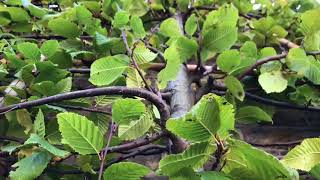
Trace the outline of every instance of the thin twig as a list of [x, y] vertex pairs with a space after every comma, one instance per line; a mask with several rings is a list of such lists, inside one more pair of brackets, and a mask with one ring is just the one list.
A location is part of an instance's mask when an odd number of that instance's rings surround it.
[[112, 113], [108, 111], [104, 111], [102, 110], [89, 108], [78, 106], [67, 105], [65, 104], [50, 103], [49, 105], [56, 106], [63, 108], [75, 110], [84, 111], [98, 113], [106, 114], [111, 116], [112, 114]]
[[24, 142], [24, 140], [23, 139], [11, 136], [0, 136], [0, 140], [3, 141], [11, 141], [19, 143], [19, 144], [23, 144]]
[[149, 85], [144, 76], [135, 59], [134, 59], [132, 51], [129, 46], [127, 40], [126, 33], [123, 29], [121, 32], [123, 41], [125, 45], [127, 52], [131, 60], [132, 64], [137, 71], [139, 75], [143, 81], [147, 89], [152, 92], [156, 93]]
[[278, 55], [266, 57], [259, 60], [257, 62], [244, 72], [238, 76], [238, 79], [241, 80], [247, 75], [251, 73], [255, 69], [264, 64], [268, 62], [280, 60], [283, 58], [285, 58], [287, 55], [287, 53], [283, 53]]
[[113, 135], [114, 129], [114, 124], [112, 120], [109, 128], [109, 133], [106, 146], [105, 147], [102, 153], [103, 153], [102, 158], [101, 156], [101, 161], [99, 171], [99, 175], [98, 180], [101, 180], [102, 178], [103, 171], [104, 169], [104, 165], [105, 159], [107, 155], [110, 143]]

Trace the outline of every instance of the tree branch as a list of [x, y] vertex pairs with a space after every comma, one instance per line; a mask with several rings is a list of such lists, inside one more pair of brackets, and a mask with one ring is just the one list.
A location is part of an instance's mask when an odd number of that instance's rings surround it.
[[89, 108], [78, 106], [67, 105], [65, 104], [50, 103], [49, 105], [55, 106], [68, 109], [76, 110], [80, 111], [84, 111], [98, 113], [106, 114], [111, 116], [112, 114], [112, 113], [108, 111], [104, 111], [102, 110]]
[[170, 112], [167, 106], [163, 100], [153, 93], [143, 89], [135, 88], [130, 88], [119, 86], [114, 86], [115, 87], [92, 88], [94, 89], [81, 90], [47, 97], [39, 99], [33, 101], [29, 101], [16, 104], [0, 108], [0, 114], [20, 109], [33, 107], [56, 102], [73, 99], [85, 97], [90, 97], [104, 95], [118, 95], [135, 96], [143, 98], [151, 102], [157, 107], [159, 111], [161, 116], [161, 120], [160, 124], [163, 128], [165, 126], [165, 122], [170, 116]]
[[257, 68], [263, 64], [264, 64], [271, 61], [276, 61], [286, 57], [287, 55], [287, 53], [282, 53], [284, 54], [281, 54], [273, 56], [266, 57], [259, 60], [257, 62], [244, 72], [238, 76], [238, 79], [241, 80], [247, 75], [251, 73], [252, 71], [253, 73], [253, 70]]

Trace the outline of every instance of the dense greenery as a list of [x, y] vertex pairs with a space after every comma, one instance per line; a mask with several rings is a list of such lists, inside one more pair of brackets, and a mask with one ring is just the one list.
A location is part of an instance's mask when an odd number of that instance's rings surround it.
[[[167, 176], [171, 179], [210, 180], [216, 179], [293, 180], [299, 179], [299, 172], [308, 173], [320, 180], [320, 138], [306, 139], [280, 160], [276, 157], [241, 140], [238, 135], [234, 124], [272, 123], [273, 109], [267, 108], [261, 102], [299, 109], [320, 111], [320, 25], [319, 21], [320, 7], [316, 0], [147, 0], [5, 0], [0, 2], [0, 149], [0, 175], [14, 179], [81, 179], [85, 178], [112, 180], [140, 179], [145, 176]], [[139, 164], [130, 157], [149, 156], [161, 157], [156, 169]], [[275, 97], [282, 101], [267, 101]], [[252, 93], [260, 90], [260, 96]], [[261, 103], [253, 102], [255, 97]]]

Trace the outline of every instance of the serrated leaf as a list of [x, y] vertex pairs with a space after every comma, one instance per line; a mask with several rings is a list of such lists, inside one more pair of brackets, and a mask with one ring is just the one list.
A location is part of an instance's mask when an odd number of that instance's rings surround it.
[[121, 76], [124, 71], [128, 68], [128, 63], [127, 56], [123, 56], [125, 57], [123, 58], [119, 56], [107, 56], [109, 57], [102, 58], [95, 61], [94, 62], [91, 66], [90, 77], [89, 81], [95, 85], [101, 86], [106, 85], [108, 85], [114, 81]]
[[200, 180], [200, 175], [196, 173], [193, 169], [189, 167], [186, 167], [179, 170], [179, 171], [169, 176], [169, 179], [172, 180]]
[[175, 37], [180, 36], [182, 35], [182, 31], [181, 33], [179, 25], [176, 19], [172, 18], [169, 18], [165, 20], [161, 23], [159, 32], [168, 37]]
[[130, 25], [133, 32], [135, 36], [135, 37], [143, 39], [141, 38], [143, 38], [147, 35], [146, 34], [143, 24], [142, 19], [137, 16], [132, 16], [130, 20]]
[[238, 100], [243, 101], [245, 96], [245, 93], [243, 87], [241, 83], [238, 79], [233, 76], [228, 76], [225, 80], [224, 82], [228, 89], [234, 97], [236, 97]]
[[47, 41], [46, 41], [42, 44], [41, 49], [40, 48], [42, 54], [47, 57], [51, 57], [60, 47], [59, 42], [56, 40], [49, 40]]
[[289, 167], [305, 171], [309, 171], [316, 165], [320, 163], [320, 138], [309, 138], [304, 140], [303, 141], [303, 142], [288, 152], [281, 161]]
[[270, 72], [267, 72], [260, 74], [259, 79], [258, 78], [259, 83], [266, 93], [279, 93], [283, 91], [287, 88], [288, 82], [283, 76], [281, 72], [282, 71], [274, 71]]
[[224, 159], [226, 162], [222, 170], [225, 173], [231, 176], [235, 179], [241, 179], [257, 180], [255, 179], [263, 180], [278, 179], [280, 178], [284, 180], [295, 180], [299, 179], [299, 175], [296, 171], [285, 166], [275, 157], [270, 154], [265, 152], [250, 145], [244, 142], [237, 140], [229, 140], [228, 152]]
[[120, 96], [116, 96], [118, 95], [111, 96], [105, 95], [103, 96], [96, 96], [95, 99], [95, 107], [100, 106], [105, 106], [109, 105], [115, 101], [116, 100], [122, 97]]
[[126, 11], [118, 11], [115, 15], [112, 24], [115, 28], [123, 28], [129, 21], [130, 14]]
[[43, 138], [39, 136], [36, 134], [31, 134], [29, 138], [24, 144], [25, 145], [34, 144], [38, 144], [38, 145], [52, 154], [56, 156], [63, 157], [67, 157], [65, 156], [69, 155], [69, 152], [62, 150], [59, 149], [52, 145]]
[[232, 178], [221, 172], [211, 171], [205, 171], [207, 172], [202, 172], [200, 173], [201, 177], [201, 180], [232, 180]]
[[204, 34], [203, 43], [204, 48], [208, 50], [209, 51], [217, 53], [222, 52], [231, 48], [232, 46], [236, 41], [238, 37], [238, 33], [237, 30], [239, 30], [235, 27], [231, 27], [225, 26], [227, 27], [220, 27], [213, 29], [209, 30], [208, 32]]
[[34, 122], [33, 128], [35, 133], [41, 137], [43, 138], [45, 135], [45, 127], [44, 116], [40, 108], [36, 116], [36, 118]]
[[144, 88], [145, 86], [144, 82], [139, 73], [135, 68], [129, 68], [127, 72], [126, 83], [127, 87], [133, 87], [140, 88]]
[[198, 24], [197, 26], [197, 19], [195, 14], [192, 14], [187, 20], [185, 24], [185, 30], [187, 34], [191, 36], [196, 32]]
[[13, 165], [13, 167], [17, 167], [16, 171], [11, 171], [9, 175], [12, 180], [32, 180], [41, 175], [44, 170], [49, 162], [51, 158], [50, 154], [44, 151], [40, 151], [42, 152], [33, 152], [31, 156], [24, 158]]
[[218, 56], [217, 60], [217, 64], [220, 69], [225, 72], [230, 72], [236, 68], [240, 63], [240, 53], [236, 50], [229, 50], [224, 52]]
[[17, 47], [19, 51], [20, 52], [27, 58], [35, 61], [39, 61], [40, 59], [41, 54], [39, 49], [37, 45], [37, 44], [32, 43], [28, 42], [23, 42], [25, 43], [21, 43], [17, 45]]
[[206, 19], [203, 25], [203, 32], [204, 34], [208, 32], [211, 29], [218, 27], [235, 27], [237, 23], [239, 17], [239, 13], [237, 8], [236, 8], [231, 4], [227, 4], [223, 6], [222, 6], [217, 10], [216, 11], [212, 11], [208, 14]]
[[304, 76], [315, 84], [319, 85], [320, 83], [320, 62], [319, 62], [311, 56], [307, 56], [303, 49], [297, 48], [293, 48], [295, 49], [290, 49], [290, 50], [287, 57], [286, 62], [288, 66], [291, 70], [296, 71], [299, 75], [303, 75]]
[[57, 83], [55, 88], [56, 88], [57, 95], [59, 93], [63, 93], [70, 92], [72, 87], [72, 77], [69, 77], [61, 80]]
[[103, 137], [97, 126], [95, 126], [93, 122], [89, 120], [85, 117], [74, 113], [70, 113], [66, 112], [67, 113], [60, 113], [57, 115], [59, 127], [59, 131], [61, 132], [62, 138], [62, 143], [67, 144], [71, 147], [77, 152], [82, 155], [96, 153], [98, 154], [103, 147]]
[[178, 75], [179, 70], [181, 67], [182, 66], [179, 58], [173, 58], [168, 60], [167, 59], [167, 63], [165, 68], [158, 73], [158, 77], [159, 87], [160, 89], [164, 89], [167, 85], [168, 82], [172, 80], [176, 79], [177, 73]]
[[168, 155], [162, 159], [159, 163], [159, 170], [163, 173], [167, 175], [169, 175], [173, 174], [186, 167], [197, 168], [201, 167], [207, 160], [210, 156], [214, 149], [214, 147], [208, 142], [199, 142], [201, 143], [196, 143], [191, 145], [187, 150], [180, 154]]
[[104, 180], [138, 180], [144, 176], [146, 176], [150, 171], [150, 169], [142, 165], [136, 163], [128, 162], [121, 162], [112, 165], [105, 170], [104, 175]]
[[134, 58], [138, 64], [143, 64], [148, 63], [154, 60], [157, 56], [157, 54], [152, 52], [143, 45], [142, 44], [138, 44], [140, 45], [137, 45], [133, 52], [133, 56]]
[[239, 109], [236, 115], [236, 120], [239, 122], [249, 123], [264, 122], [271, 122], [272, 124], [272, 118], [264, 111], [260, 108], [255, 106], [246, 106], [239, 108]]
[[29, 134], [31, 131], [33, 127], [33, 125], [29, 112], [25, 109], [19, 109], [21, 110], [17, 110], [16, 115], [17, 113], [17, 120], [19, 124], [25, 128], [25, 134]]
[[129, 124], [120, 124], [118, 130], [118, 135], [121, 139], [126, 140], [133, 140], [145, 134], [150, 128], [153, 123], [153, 115], [148, 111], [145, 112], [145, 113], [140, 116], [138, 120], [134, 120], [129, 122]]
[[144, 114], [146, 110], [145, 105], [139, 100], [137, 99], [127, 98], [125, 99], [120, 99], [116, 100], [112, 106], [112, 109], [113, 119], [116, 123], [121, 124], [128, 124], [133, 120], [138, 120], [142, 114]]
[[66, 19], [60, 18], [56, 18], [58, 19], [53, 19], [48, 22], [48, 28], [54, 33], [62, 36], [68, 38], [74, 38], [80, 35], [81, 31], [80, 30], [76, 24]]

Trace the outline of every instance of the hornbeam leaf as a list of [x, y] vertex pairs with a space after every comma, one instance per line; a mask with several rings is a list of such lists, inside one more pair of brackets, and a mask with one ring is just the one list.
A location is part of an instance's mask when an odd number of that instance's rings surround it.
[[51, 158], [51, 156], [48, 152], [44, 151], [40, 151], [42, 152], [33, 152], [31, 156], [23, 158], [12, 166], [18, 168], [14, 171], [11, 171], [9, 175], [12, 180], [31, 180], [35, 179], [40, 175], [41, 175], [43, 171], [47, 166]]
[[246, 106], [239, 108], [239, 109], [236, 115], [236, 120], [240, 122], [249, 123], [263, 122], [267, 122], [272, 123], [272, 118], [265, 112], [260, 108], [255, 106]]
[[134, 35], [138, 38], [144, 39], [143, 38], [147, 35], [146, 34], [143, 24], [142, 19], [137, 16], [132, 16], [130, 21], [130, 25], [133, 31]]
[[152, 114], [148, 111], [141, 115], [140, 118], [137, 120], [132, 121], [128, 124], [121, 124], [119, 125], [118, 134], [121, 139], [126, 140], [132, 140], [137, 138], [145, 134], [149, 129], [153, 123], [153, 118]]
[[238, 36], [237, 33], [238, 33], [237, 30], [239, 30], [235, 27], [231, 27], [225, 26], [227, 27], [217, 27], [219, 28], [209, 30], [208, 32], [204, 34], [204, 36], [203, 45], [206, 50], [217, 53], [230, 49], [232, 46], [236, 41]]
[[95, 61], [94, 62], [91, 66], [91, 70], [90, 77], [89, 81], [95, 85], [99, 86], [108, 85], [110, 84], [122, 75], [122, 74], [128, 67], [127, 55], [126, 57], [125, 55], [123, 59], [122, 56], [107, 56], [109, 57], [102, 58]]
[[196, 143], [191, 145], [187, 150], [180, 154], [168, 155], [162, 159], [161, 160], [159, 164], [159, 168], [161, 172], [167, 175], [175, 174], [176, 173], [180, 170], [186, 167], [197, 168], [201, 167], [208, 159], [213, 152], [214, 148], [215, 147], [208, 142], [199, 142], [201, 143]]
[[234, 178], [232, 179], [236, 179], [243, 180], [241, 179], [256, 180], [256, 179], [263, 180], [279, 179], [288, 180], [298, 180], [299, 176], [297, 172], [292, 169], [287, 167], [283, 164], [275, 157], [265, 152], [246, 143], [239, 140], [230, 140], [228, 145], [228, 152], [224, 159], [226, 162], [222, 170], [225, 173]]
[[40, 57], [41, 55], [40, 50], [36, 44], [28, 42], [26, 42], [18, 44], [17, 49], [18, 47], [19, 52], [21, 52], [24, 56], [25, 57], [35, 61], [40, 61]]
[[133, 56], [137, 62], [139, 64], [143, 64], [153, 61], [157, 56], [158, 55], [152, 52], [143, 45], [139, 44], [140, 45], [137, 45], [133, 52]]
[[234, 97], [235, 97], [241, 101], [243, 101], [245, 96], [244, 90], [242, 85], [240, 81], [236, 78], [233, 76], [229, 76], [225, 79], [225, 83], [228, 89]]
[[282, 160], [283, 163], [292, 168], [293, 168], [305, 171], [309, 171], [316, 165], [320, 163], [320, 138], [310, 138], [303, 140], [303, 142], [299, 145], [294, 148], [290, 151], [288, 153]]
[[133, 120], [138, 120], [142, 114], [146, 111], [145, 106], [141, 101], [137, 99], [127, 98], [125, 99], [117, 99], [112, 106], [112, 110], [113, 120], [117, 123], [121, 125], [122, 124], [128, 124]]
[[112, 165], [105, 170], [104, 175], [104, 180], [138, 180], [147, 175], [150, 171], [150, 169], [142, 165], [136, 163], [128, 162], [121, 162]]
[[288, 82], [283, 76], [281, 72], [282, 71], [273, 71], [271, 72], [265, 72], [261, 74], [260, 75], [258, 80], [260, 85], [264, 89], [266, 93], [275, 93], [273, 92], [279, 93], [283, 91], [287, 88]]
[[80, 35], [81, 31], [80, 30], [76, 24], [68, 20], [62, 18], [58, 18], [56, 19], [50, 20], [48, 24], [49, 29], [50, 29], [55, 33], [64, 37], [69, 38], [74, 38]]
[[182, 35], [182, 31], [181, 33], [179, 25], [176, 19], [172, 18], [169, 18], [165, 20], [161, 23], [159, 32], [165, 35], [166, 36], [171, 37], [175, 37], [180, 36]]
[[187, 20], [185, 26], [185, 30], [187, 34], [191, 36], [196, 32], [198, 24], [197, 26], [197, 19], [195, 15], [196, 14], [192, 14]]
[[37, 144], [44, 149], [56, 156], [63, 157], [67, 157], [65, 156], [69, 155], [69, 152], [62, 150], [59, 149], [47, 142], [44, 138], [39, 136], [36, 134], [31, 134], [30, 138], [24, 143], [24, 145], [33, 144]]
[[94, 125], [94, 123], [83, 116], [73, 113], [66, 112], [64, 113], [60, 113], [57, 115], [59, 127], [62, 137], [62, 143], [67, 144], [71, 147], [77, 152], [82, 155], [96, 153], [98, 154], [103, 147], [103, 136], [98, 127]]
[[40, 108], [37, 114], [36, 118], [34, 122], [33, 128], [35, 133], [41, 137], [43, 138], [45, 135], [45, 127], [44, 116]]

